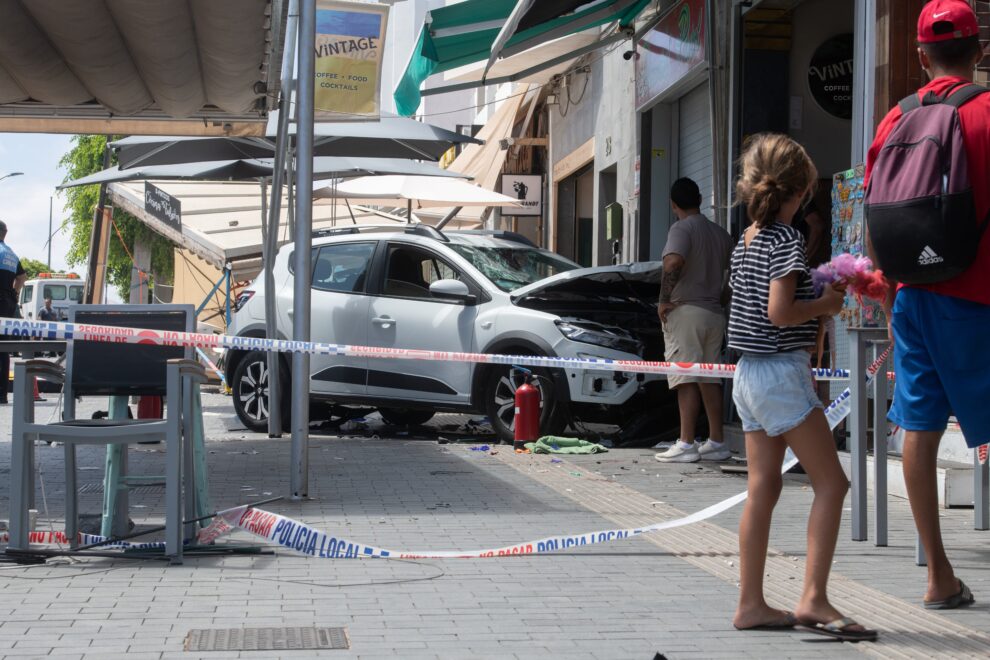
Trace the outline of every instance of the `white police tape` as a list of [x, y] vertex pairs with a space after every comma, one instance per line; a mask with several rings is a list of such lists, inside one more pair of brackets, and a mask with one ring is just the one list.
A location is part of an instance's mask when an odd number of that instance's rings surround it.
[[[445, 550], [399, 551], [364, 544], [349, 538], [321, 531], [303, 523], [279, 514], [247, 506], [237, 507], [219, 512], [211, 525], [200, 532], [200, 543], [210, 542], [236, 529], [243, 530], [261, 538], [304, 555], [319, 558], [393, 558], [408, 559], [481, 558], [541, 554], [635, 537], [640, 535], [689, 525], [709, 519], [743, 502], [747, 497], [747, 492], [743, 492], [682, 518], [635, 528], [601, 530], [583, 533], [552, 536], [495, 548], [468, 550]], [[851, 411], [851, 391], [847, 389], [824, 410], [830, 427], [834, 429]], [[871, 381], [890, 353], [889, 347], [867, 370], [867, 382]], [[786, 472], [797, 464], [797, 459], [789, 449], [781, 471]]]
[[[143, 550], [152, 549], [162, 549], [166, 546], [164, 542], [150, 542], [138, 543], [123, 541], [116, 541], [106, 542], [106, 537], [84, 533], [76, 534], [79, 545], [100, 544], [100, 550], [109, 549]], [[69, 540], [63, 531], [31, 531], [28, 535], [28, 544], [41, 545], [69, 545]], [[0, 544], [9, 544], [9, 532], [0, 532]]]
[[[734, 378], [735, 365], [661, 362], [602, 358], [575, 358], [489, 354], [349, 345], [234, 336], [86, 324], [34, 321], [0, 318], [0, 334], [14, 337], [58, 340], [187, 347], [254, 351], [301, 353], [355, 357], [514, 365], [535, 367], [722, 378]], [[848, 380], [848, 370], [813, 369], [812, 373], [818, 380]]]

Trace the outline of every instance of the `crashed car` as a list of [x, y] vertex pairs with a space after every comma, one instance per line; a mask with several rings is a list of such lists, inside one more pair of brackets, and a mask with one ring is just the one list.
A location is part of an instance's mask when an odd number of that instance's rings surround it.
[[[663, 349], [657, 311], [661, 264], [657, 262], [584, 268], [513, 233], [484, 231], [440, 231], [421, 224], [400, 231], [392, 227], [355, 227], [326, 231], [313, 237], [311, 340], [338, 344], [475, 353], [629, 360], [662, 360]], [[313, 355], [310, 360], [310, 388], [314, 410], [339, 410], [347, 407], [376, 408], [388, 423], [423, 424], [439, 411], [486, 414], [499, 438], [511, 442], [514, 429], [514, 393], [522, 379], [507, 365], [426, 360]], [[661, 376], [580, 369], [534, 368], [542, 401], [540, 429], [543, 434], [559, 434], [570, 421], [620, 424], [671, 399]], [[267, 355], [261, 351], [230, 350], [225, 358], [226, 378], [232, 389], [234, 409], [248, 429], [266, 430], [269, 408]], [[238, 296], [231, 332], [244, 337], [265, 336], [265, 284], [261, 277]], [[282, 247], [274, 263], [278, 337], [292, 337], [293, 247]], [[290, 361], [280, 355], [281, 380], [288, 391]], [[288, 418], [288, 395], [279, 403]]]

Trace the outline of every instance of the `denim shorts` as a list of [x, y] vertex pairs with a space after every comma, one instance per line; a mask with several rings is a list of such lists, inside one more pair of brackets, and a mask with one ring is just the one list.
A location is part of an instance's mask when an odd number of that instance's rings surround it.
[[824, 408], [815, 390], [810, 367], [811, 354], [803, 349], [781, 353], [767, 354], [746, 353], [738, 362], [733, 387], [733, 399], [745, 432], [764, 431], [771, 437], [778, 436], [799, 426], [815, 408]]

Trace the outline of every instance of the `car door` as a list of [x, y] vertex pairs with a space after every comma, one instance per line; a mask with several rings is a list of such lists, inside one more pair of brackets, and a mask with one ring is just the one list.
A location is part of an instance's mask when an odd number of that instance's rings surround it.
[[[478, 308], [474, 305], [431, 297], [429, 284], [440, 279], [458, 279], [465, 282], [473, 293], [478, 294], [477, 286], [449, 261], [432, 250], [406, 243], [391, 242], [384, 252], [384, 268], [377, 295], [371, 298], [369, 316], [369, 344], [376, 347], [471, 352], [475, 350], [475, 322]], [[369, 361], [368, 392], [370, 397], [457, 404], [470, 403], [472, 365], [468, 363], [373, 358]]]
[[[367, 341], [367, 322], [370, 298], [366, 295], [370, 265], [377, 244], [373, 241], [335, 243], [314, 248], [311, 299], [311, 341], [346, 345], [364, 345]], [[367, 368], [368, 362], [366, 358], [315, 354], [310, 357], [311, 393], [328, 395], [364, 395], [366, 391]], [[293, 279], [289, 278], [280, 294], [280, 305], [291, 319]]]

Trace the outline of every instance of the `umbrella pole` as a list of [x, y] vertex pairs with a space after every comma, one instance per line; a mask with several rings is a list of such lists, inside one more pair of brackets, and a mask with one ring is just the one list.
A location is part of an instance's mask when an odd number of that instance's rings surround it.
[[345, 198], [344, 200], [350, 215], [353, 224], [355, 225], [359, 224], [357, 222], [351, 206], [348, 199]]
[[[316, 0], [300, 0], [298, 64], [298, 112], [296, 164], [298, 173], [297, 184], [304, 193], [296, 195], [295, 259], [293, 308], [293, 340], [303, 342], [310, 341], [312, 205], [313, 171], [314, 113]], [[296, 351], [292, 356], [290, 499], [297, 501], [308, 498], [308, 448], [310, 355]]]
[[436, 229], [440, 230], [445, 226], [464, 208], [459, 206], [455, 207], [449, 212], [440, 220], [436, 226]]
[[412, 219], [412, 200], [408, 198], [407, 203], [407, 223], [411, 223]]
[[[291, 110], [292, 70], [294, 57], [283, 57], [281, 74], [279, 104], [279, 118], [276, 135], [274, 164], [271, 183], [272, 196], [269, 208], [268, 232], [263, 247], [265, 297], [266, 337], [274, 339], [277, 333], [274, 268], [274, 261], [278, 246], [278, 236], [281, 213], [282, 193], [288, 148], [288, 128]], [[283, 424], [281, 400], [283, 384], [280, 380], [280, 355], [271, 351], [267, 358], [269, 405], [268, 434], [270, 438], [281, 437]], [[285, 39], [285, 53], [294, 53], [298, 26], [298, 0], [290, 0], [289, 5]]]

